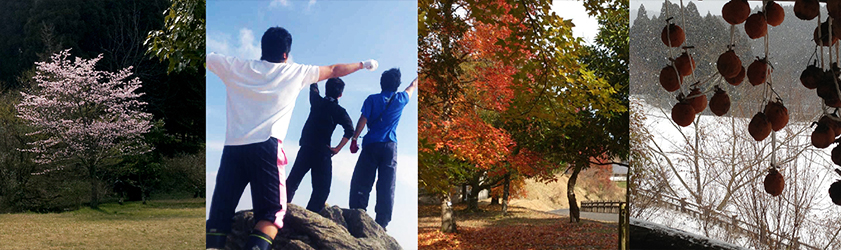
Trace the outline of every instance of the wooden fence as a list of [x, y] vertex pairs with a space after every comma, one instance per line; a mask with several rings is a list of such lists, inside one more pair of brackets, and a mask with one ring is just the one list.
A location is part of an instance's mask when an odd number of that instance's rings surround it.
[[580, 211], [585, 212], [608, 213], [618, 214], [620, 211], [620, 207], [621, 201], [581, 201], [581, 207]]

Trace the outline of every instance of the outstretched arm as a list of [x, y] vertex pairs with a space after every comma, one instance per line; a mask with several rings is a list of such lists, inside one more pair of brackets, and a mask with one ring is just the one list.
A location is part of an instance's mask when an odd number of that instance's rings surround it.
[[405, 91], [408, 95], [410, 98], [412, 95], [412, 94], [417, 87], [418, 83], [418, 78], [416, 77], [411, 83], [405, 90]]
[[341, 77], [348, 75], [357, 71], [364, 68], [374, 71], [377, 67], [377, 62], [374, 60], [367, 60], [362, 62], [341, 64], [336, 64], [328, 66], [319, 66], [319, 77], [318, 81], [322, 81], [327, 79]]

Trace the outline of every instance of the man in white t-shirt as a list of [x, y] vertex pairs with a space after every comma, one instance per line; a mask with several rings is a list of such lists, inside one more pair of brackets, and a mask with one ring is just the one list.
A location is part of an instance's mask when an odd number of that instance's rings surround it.
[[222, 79], [225, 85], [227, 94], [226, 109], [227, 121], [226, 138], [207, 223], [206, 245], [208, 249], [225, 249], [226, 236], [230, 231], [235, 208], [247, 184], [251, 184], [254, 213], [256, 224], [250, 235], [245, 249], [270, 249], [279, 228], [283, 228], [283, 219], [286, 209], [285, 167], [288, 162], [281, 143], [286, 135], [294, 105], [299, 92], [312, 83], [347, 75], [363, 68], [374, 71], [378, 63], [372, 59], [362, 62], [324, 66], [312, 66], [286, 62], [291, 46], [292, 39], [288, 31], [280, 27], [272, 27], [265, 32], [261, 40], [262, 54], [261, 60], [247, 60], [211, 53], [206, 56], [207, 68]]

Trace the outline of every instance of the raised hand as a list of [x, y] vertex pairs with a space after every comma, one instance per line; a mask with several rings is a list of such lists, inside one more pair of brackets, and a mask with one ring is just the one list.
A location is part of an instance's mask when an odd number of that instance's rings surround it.
[[378, 67], [378, 63], [376, 60], [370, 59], [362, 62], [364, 68], [370, 70], [368, 71], [373, 71], [377, 69]]

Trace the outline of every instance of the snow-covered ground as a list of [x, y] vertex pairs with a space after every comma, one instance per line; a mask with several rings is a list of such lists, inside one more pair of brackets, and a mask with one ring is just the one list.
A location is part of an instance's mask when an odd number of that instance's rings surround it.
[[[749, 119], [703, 115], [688, 127], [679, 127], [671, 122], [670, 109], [663, 110], [648, 104], [638, 96], [631, 97], [640, 101], [647, 119], [644, 124], [653, 137], [648, 143], [652, 150], [659, 151], [645, 167], [658, 170], [660, 174], [650, 174], [638, 184], [643, 189], [684, 198], [689, 202], [744, 221], [770, 221], [767, 226], [771, 232], [796, 234], [785, 237], [798, 237], [802, 243], [823, 247], [838, 228], [841, 217], [841, 208], [833, 204], [828, 196], [829, 185], [840, 177], [832, 172], [834, 166], [830, 158], [830, 152], [834, 146], [824, 149], [815, 149], [810, 143], [810, 136], [813, 130], [808, 122], [792, 122], [784, 129], [760, 142], [754, 141], [747, 132]], [[748, 239], [717, 225], [713, 225], [684, 213], [660, 207], [644, 207], [636, 214], [643, 220], [751, 248], [761, 248]], [[762, 181], [773, 157], [786, 178], [786, 188], [783, 195], [775, 198], [762, 191]], [[789, 216], [789, 214], [804, 211], [794, 210], [795, 204], [808, 204], [810, 209], [800, 216]], [[799, 230], [794, 230], [792, 224], [802, 224]], [[732, 188], [741, 184], [742, 188]], [[826, 228], [833, 223], [835, 227]], [[770, 204], [767, 208], [761, 204]], [[695, 153], [696, 144], [699, 151]]]

